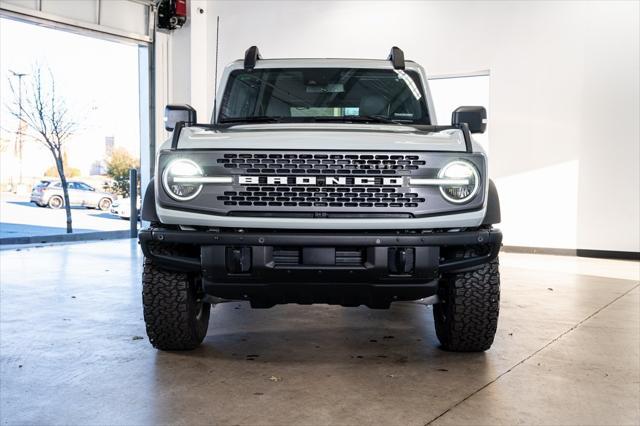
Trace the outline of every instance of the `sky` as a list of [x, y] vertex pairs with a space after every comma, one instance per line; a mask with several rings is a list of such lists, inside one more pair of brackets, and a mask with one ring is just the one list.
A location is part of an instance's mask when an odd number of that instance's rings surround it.
[[[8, 85], [10, 77], [17, 84], [17, 80], [10, 71], [29, 74], [37, 63], [44, 69], [50, 68], [55, 78], [58, 94], [63, 96], [81, 123], [81, 130], [68, 143], [68, 159], [71, 166], [80, 168], [83, 174], [88, 174], [91, 162], [104, 158], [105, 136], [115, 136], [115, 146], [124, 147], [135, 155], [139, 156], [139, 134], [138, 45], [109, 41], [4, 18], [0, 18], [0, 124], [2, 137], [14, 140], [18, 122], [9, 115], [5, 106], [13, 99]], [[23, 172], [25, 176], [38, 175], [41, 169], [53, 164], [49, 152], [36, 146], [36, 142], [25, 142]], [[2, 157], [8, 158], [3, 152]]]

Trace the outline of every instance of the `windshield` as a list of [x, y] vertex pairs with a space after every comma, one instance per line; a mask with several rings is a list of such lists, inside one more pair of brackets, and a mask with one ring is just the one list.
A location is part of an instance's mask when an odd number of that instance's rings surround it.
[[259, 121], [272, 122], [343, 121], [421, 124], [431, 124], [419, 75], [412, 71], [389, 69], [313, 68], [269, 68], [249, 70], [235, 70], [230, 75], [221, 104], [219, 123], [254, 122]]

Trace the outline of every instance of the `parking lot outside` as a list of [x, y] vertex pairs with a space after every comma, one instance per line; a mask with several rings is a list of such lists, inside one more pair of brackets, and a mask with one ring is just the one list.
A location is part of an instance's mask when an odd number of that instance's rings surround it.
[[[44, 207], [39, 207], [29, 201], [29, 194], [15, 194], [3, 191], [0, 195], [0, 243], [4, 239], [10, 238], [57, 235], [66, 233], [65, 213], [64, 209], [56, 210]], [[109, 212], [81, 207], [72, 207], [73, 233], [81, 233], [101, 231], [120, 231], [129, 229], [129, 222]]]

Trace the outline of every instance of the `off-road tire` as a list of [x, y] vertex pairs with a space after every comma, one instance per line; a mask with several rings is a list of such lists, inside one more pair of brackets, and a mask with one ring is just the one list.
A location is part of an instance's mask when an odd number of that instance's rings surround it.
[[47, 204], [49, 208], [54, 209], [59, 209], [63, 207], [64, 207], [64, 201], [62, 197], [55, 195], [50, 198]]
[[494, 340], [498, 324], [500, 289], [499, 263], [497, 258], [492, 261], [473, 271], [444, 275], [440, 281], [442, 302], [433, 306], [433, 313], [437, 337], [440, 341], [443, 349], [456, 352], [477, 352], [484, 351], [490, 348]]
[[144, 318], [147, 333], [150, 343], [156, 348], [162, 350], [188, 350], [196, 348], [203, 340], [207, 332], [210, 313], [210, 304], [199, 301], [196, 286], [195, 278], [185, 273], [163, 270], [146, 258], [144, 264], [142, 285], [143, 289], [142, 294]]

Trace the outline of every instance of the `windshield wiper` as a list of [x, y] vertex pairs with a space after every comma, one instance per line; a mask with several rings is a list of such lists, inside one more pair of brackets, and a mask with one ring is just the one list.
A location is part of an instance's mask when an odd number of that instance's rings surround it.
[[395, 120], [379, 115], [366, 115], [364, 116], [357, 116], [366, 120], [380, 123], [395, 124], [404, 124], [399, 121]]
[[383, 116], [375, 115], [361, 115], [357, 116], [336, 116], [338, 117], [330, 116], [323, 116], [313, 117], [314, 121], [329, 121], [350, 122], [379, 123], [400, 125], [407, 124], [387, 118]]
[[220, 124], [233, 123], [278, 123], [282, 121], [284, 117], [278, 116], [247, 116], [249, 117], [228, 118], [220, 120]]

